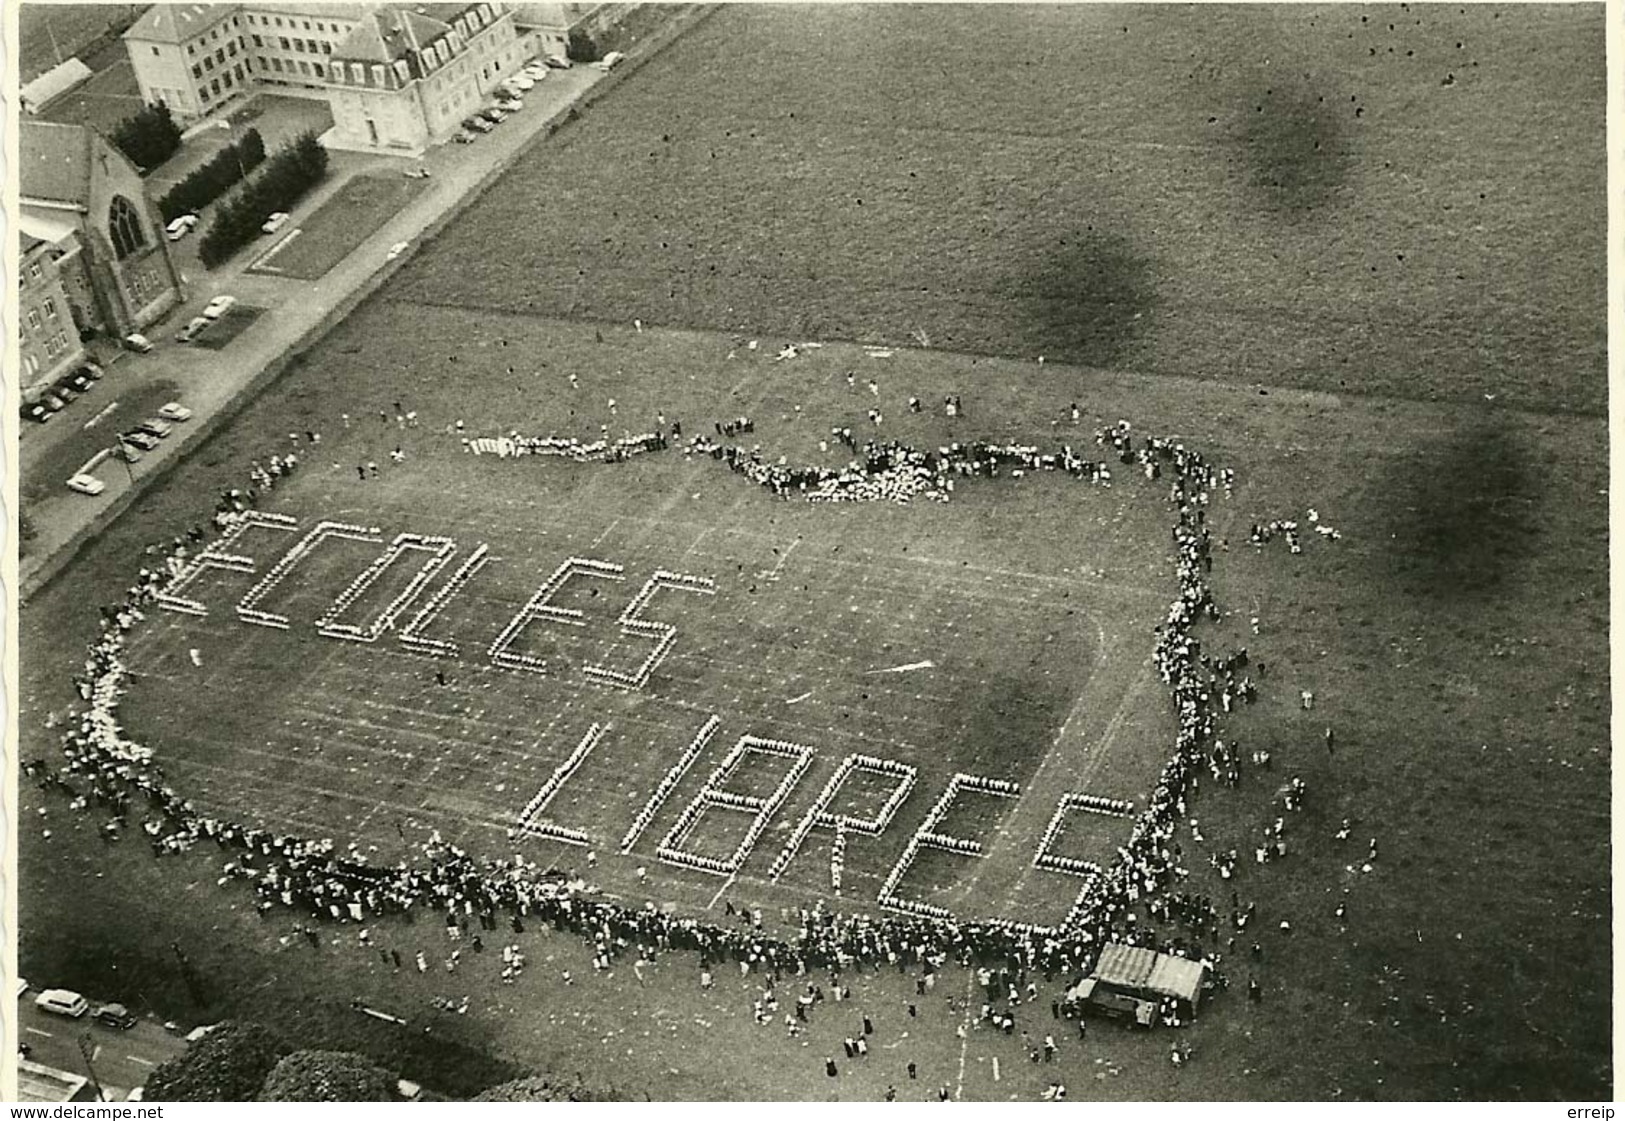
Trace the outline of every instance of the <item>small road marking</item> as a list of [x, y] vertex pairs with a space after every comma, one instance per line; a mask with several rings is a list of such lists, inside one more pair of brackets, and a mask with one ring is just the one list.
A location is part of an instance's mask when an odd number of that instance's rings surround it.
[[24, 1030], [30, 1033], [44, 1037], [53, 1037], [53, 1033], [37, 1028], [25, 1026]]

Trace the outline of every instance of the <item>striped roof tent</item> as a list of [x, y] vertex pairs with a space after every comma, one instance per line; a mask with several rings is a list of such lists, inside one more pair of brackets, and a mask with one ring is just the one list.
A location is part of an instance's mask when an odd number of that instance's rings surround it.
[[124, 33], [123, 38], [168, 43], [185, 43], [214, 24], [240, 10], [240, 4], [157, 3], [153, 5]]
[[1112, 943], [1102, 950], [1093, 977], [1102, 983], [1129, 990], [1141, 990], [1186, 1001], [1194, 1004], [1200, 996], [1204, 970], [1201, 963], [1185, 958], [1159, 953], [1152, 949]]
[[40, 200], [58, 203], [68, 203], [82, 208], [88, 204], [94, 134], [87, 128], [77, 125], [22, 119], [19, 140], [19, 167], [20, 197], [24, 200]]

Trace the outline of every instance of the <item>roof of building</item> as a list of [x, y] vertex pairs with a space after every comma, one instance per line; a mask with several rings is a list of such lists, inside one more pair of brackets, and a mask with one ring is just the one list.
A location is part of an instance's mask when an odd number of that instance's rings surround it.
[[20, 257], [25, 257], [32, 251], [47, 244], [46, 242], [23, 231], [19, 230]]
[[18, 1061], [18, 1100], [25, 1102], [70, 1102], [87, 1086], [87, 1078], [27, 1060]]
[[49, 200], [83, 205], [88, 201], [94, 133], [84, 126], [25, 119], [21, 123], [19, 143], [19, 177], [21, 198]]
[[157, 3], [149, 7], [124, 34], [122, 38], [171, 43], [184, 43], [209, 28], [222, 19], [240, 10], [239, 4]]
[[258, 14], [265, 13], [284, 15], [307, 16], [312, 18], [337, 19], [361, 21], [367, 13], [369, 5], [359, 3], [254, 2], [242, 5], [242, 11]]
[[1199, 998], [1205, 968], [1200, 962], [1139, 947], [1112, 943], [1102, 950], [1093, 975], [1098, 981], [1121, 988], [1143, 990], [1192, 1002]]
[[30, 236], [60, 248], [74, 239], [79, 227], [77, 216], [68, 211], [27, 206], [26, 202], [18, 208], [16, 219], [18, 227]]
[[336, 45], [332, 56], [334, 60], [386, 63], [410, 57], [415, 42], [418, 47], [425, 47], [445, 35], [452, 28], [449, 21], [471, 6], [467, 4], [438, 4], [434, 5], [417, 5], [412, 8], [383, 8], [369, 13], [347, 37]]
[[26, 110], [36, 111], [51, 100], [88, 79], [93, 73], [85, 63], [76, 57], [68, 59], [21, 87], [21, 100]]

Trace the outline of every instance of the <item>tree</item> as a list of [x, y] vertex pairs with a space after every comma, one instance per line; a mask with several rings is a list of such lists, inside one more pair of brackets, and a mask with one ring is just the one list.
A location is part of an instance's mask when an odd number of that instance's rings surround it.
[[257, 1023], [226, 1021], [217, 1026], [185, 1053], [158, 1066], [149, 1077], [145, 1090], [145, 1099], [153, 1101], [203, 1101], [246, 1102], [255, 1101], [269, 1073], [291, 1049], [281, 1037]]
[[166, 104], [161, 104], [145, 107], [116, 126], [111, 137], [112, 142], [144, 172], [160, 165], [180, 147], [181, 131]]
[[229, 145], [188, 175], [158, 201], [159, 209], [165, 223], [183, 214], [195, 213], [225, 194], [233, 186], [265, 160], [264, 140], [256, 130], [250, 129], [236, 143]]
[[394, 1100], [394, 1077], [359, 1055], [350, 1052], [308, 1050], [291, 1053], [280, 1061], [265, 1080], [258, 1100], [267, 1102], [381, 1102]]
[[590, 63], [598, 61], [601, 57], [600, 47], [590, 34], [578, 27], [571, 29], [568, 35], [566, 47], [566, 56], [571, 62]]
[[553, 1102], [557, 1101], [584, 1102], [624, 1100], [613, 1092], [589, 1087], [579, 1078], [562, 1081], [532, 1076], [498, 1084], [487, 1089], [473, 1099], [477, 1102]]

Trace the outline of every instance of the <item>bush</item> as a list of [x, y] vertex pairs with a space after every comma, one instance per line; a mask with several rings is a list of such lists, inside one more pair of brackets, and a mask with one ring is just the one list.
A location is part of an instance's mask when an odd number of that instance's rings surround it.
[[378, 1102], [394, 1100], [394, 1078], [359, 1055], [349, 1052], [308, 1050], [291, 1053], [280, 1061], [265, 1080], [258, 1100], [269, 1102]]
[[490, 1087], [472, 1100], [478, 1102], [553, 1102], [558, 1101], [583, 1102], [624, 1100], [612, 1092], [589, 1087], [579, 1077], [572, 1081], [558, 1081], [535, 1077], [527, 1077]]
[[221, 205], [199, 245], [199, 257], [206, 268], [213, 268], [260, 235], [262, 223], [271, 213], [289, 210], [326, 175], [328, 154], [318, 141], [314, 132], [305, 132], [269, 158], [260, 174], [249, 180], [238, 194]]
[[175, 123], [167, 105], [148, 106], [120, 123], [114, 130], [110, 139], [143, 173], [159, 166], [179, 148], [181, 141], [181, 128]]
[[574, 28], [569, 32], [566, 48], [566, 56], [570, 61], [578, 63], [590, 63], [598, 61], [603, 56], [599, 46], [593, 37], [581, 28]]
[[227, 1021], [218, 1026], [185, 1053], [157, 1066], [147, 1081], [144, 1097], [151, 1101], [206, 1101], [245, 1102], [255, 1100], [269, 1073], [291, 1049], [282, 1038], [257, 1023]]
[[166, 223], [181, 215], [197, 212], [223, 195], [249, 172], [258, 167], [265, 159], [264, 142], [257, 130], [250, 129], [235, 143], [229, 145], [187, 176], [159, 200], [158, 206], [163, 219]]

